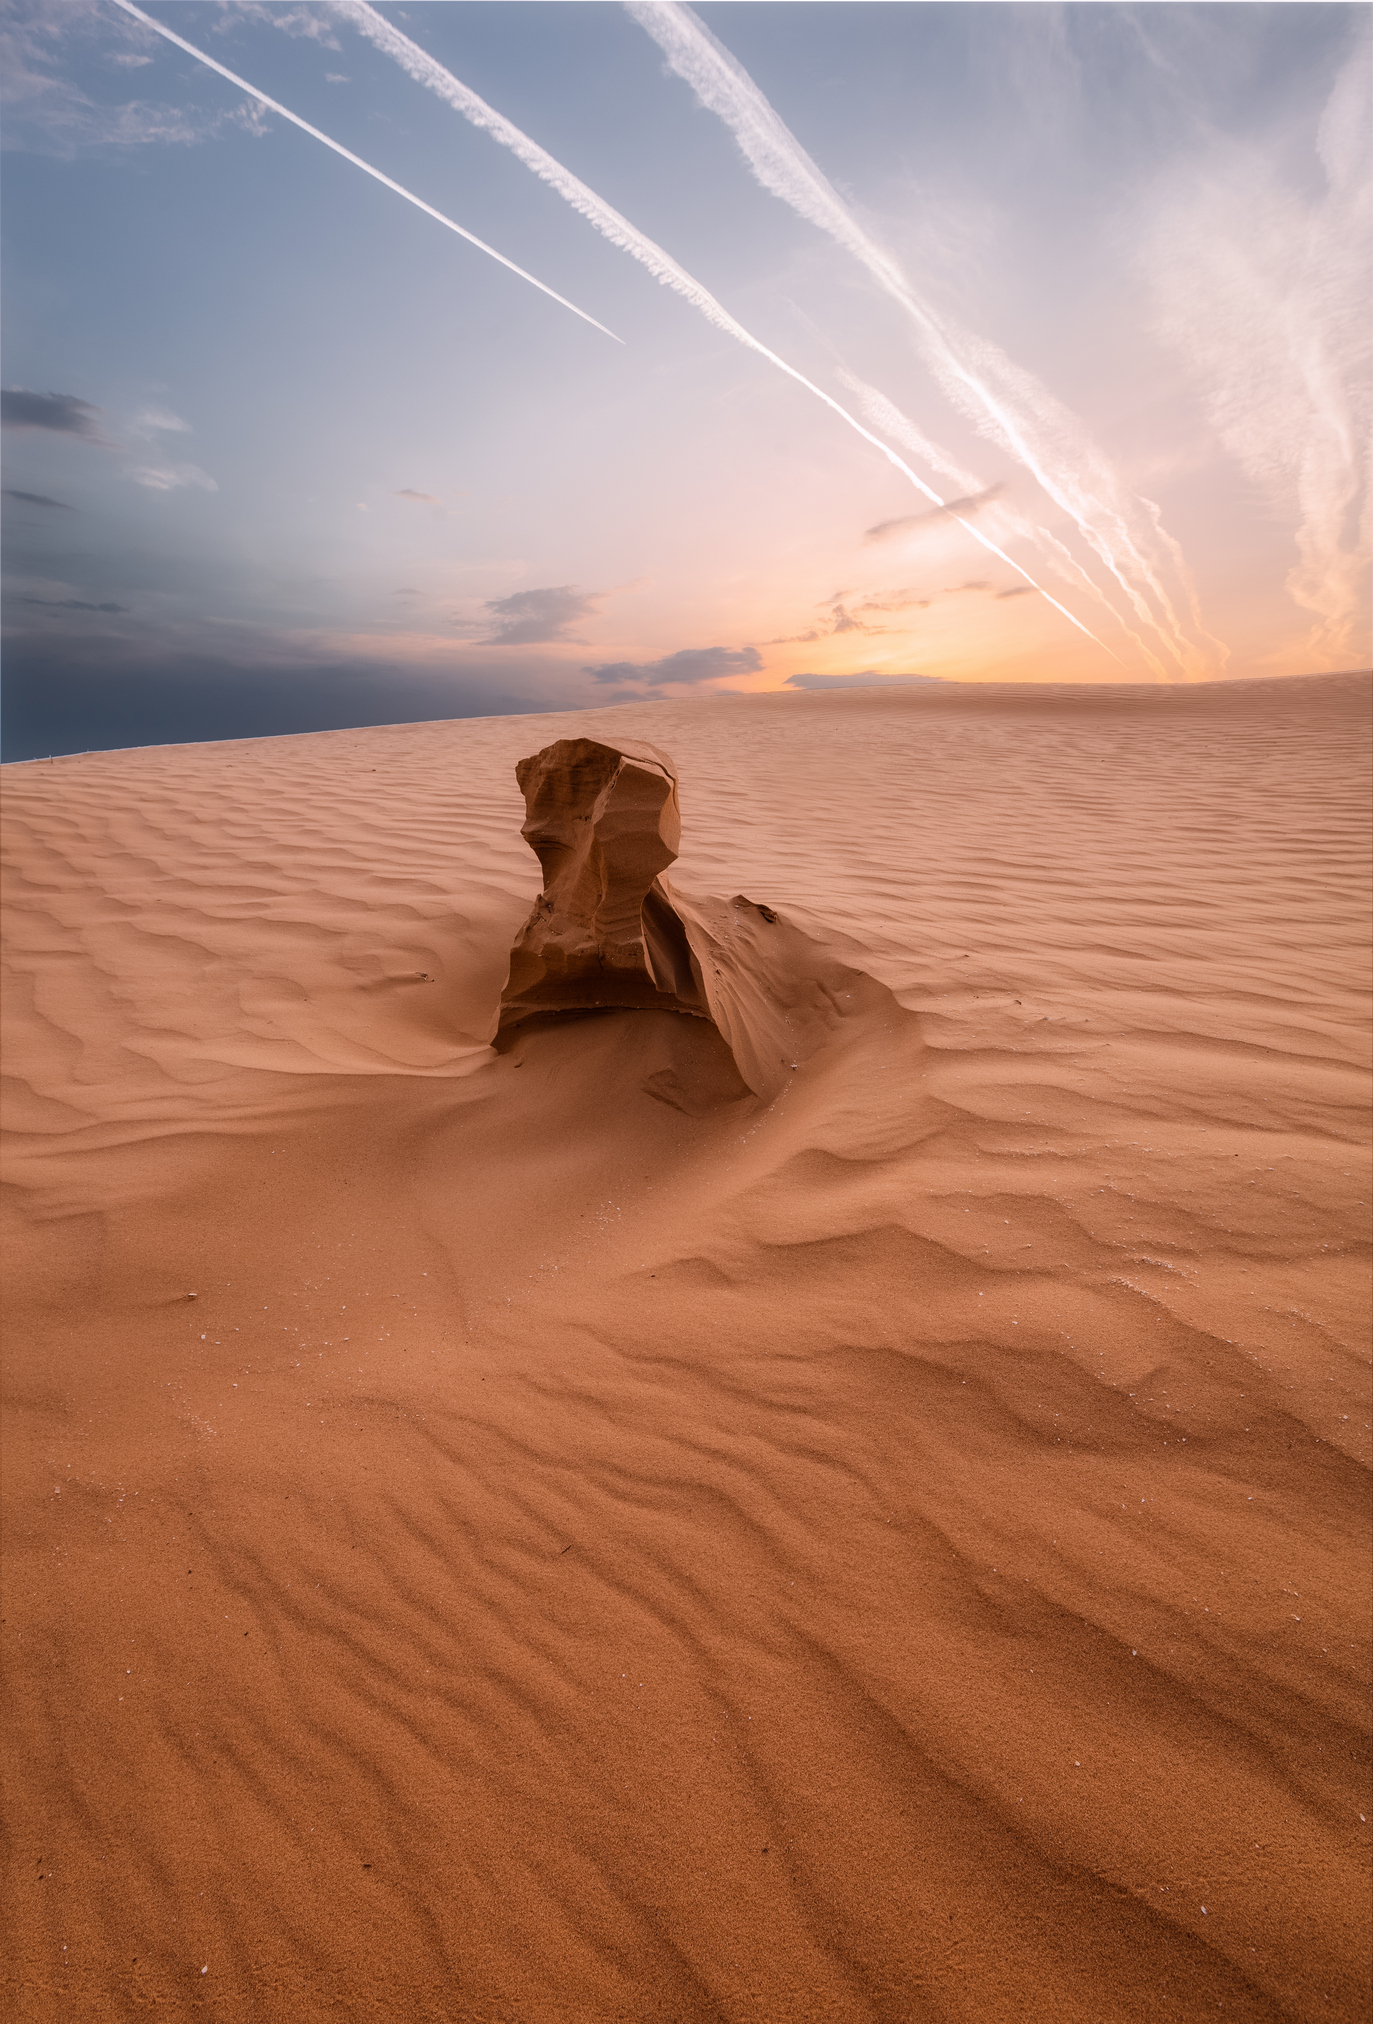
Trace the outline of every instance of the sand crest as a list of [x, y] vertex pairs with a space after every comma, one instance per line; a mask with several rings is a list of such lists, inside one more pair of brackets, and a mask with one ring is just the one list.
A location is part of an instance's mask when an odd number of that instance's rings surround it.
[[[96, 755], [6, 768], [6, 2011], [21, 2019], [142, 2017], [602, 2020], [1357, 2018], [1369, 2015], [1369, 681], [1345, 676], [1176, 690], [967, 689], [739, 698]], [[501, 1001], [544, 883], [514, 766], [559, 741], [597, 744], [677, 789], [681, 839], [649, 808], [668, 857], [647, 876], [682, 927], [709, 1017], [644, 1005], [574, 1010]]]

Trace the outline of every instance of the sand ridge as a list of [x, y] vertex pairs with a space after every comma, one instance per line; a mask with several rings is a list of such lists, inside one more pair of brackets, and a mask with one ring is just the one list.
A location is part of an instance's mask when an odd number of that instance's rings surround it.
[[[9, 1991], [14, 2014], [719, 2019], [1366, 2016], [1368, 1805], [1368, 682], [1332, 677], [1179, 691], [966, 690], [732, 699], [82, 757], [5, 769], [7, 1029], [6, 1659], [10, 1684]], [[513, 766], [546, 743], [598, 732], [662, 747], [680, 772], [683, 837], [670, 885], [722, 934], [799, 939], [857, 987], [770, 1098], [757, 1097], [709, 1023], [658, 1011], [529, 1023], [490, 1046], [511, 946], [540, 889]]]

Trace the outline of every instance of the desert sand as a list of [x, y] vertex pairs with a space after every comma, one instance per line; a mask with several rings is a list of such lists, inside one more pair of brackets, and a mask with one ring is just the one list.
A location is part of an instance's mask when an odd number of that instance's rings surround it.
[[[1369, 723], [1368, 679], [1336, 676], [1176, 690], [967, 687], [726, 698], [81, 756], [6, 768], [5, 2014], [26, 2019], [728, 2020], [1353, 2019], [1369, 2015]], [[678, 774], [681, 835], [664, 887], [735, 962], [740, 1031], [657, 1004], [501, 1019], [512, 948], [541, 892], [516, 762], [572, 739], [656, 747]]]

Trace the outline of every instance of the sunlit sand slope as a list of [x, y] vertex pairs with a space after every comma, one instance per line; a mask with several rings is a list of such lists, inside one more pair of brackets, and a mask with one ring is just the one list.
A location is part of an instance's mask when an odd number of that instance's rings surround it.
[[[1369, 1928], [1368, 682], [1333, 677], [1175, 692], [992, 689], [730, 699], [102, 755], [8, 768], [6, 1501], [7, 2013], [19, 2018], [582, 2020], [1109, 2020], [1366, 2018]], [[711, 1023], [662, 1010], [540, 1019], [493, 1036], [510, 948], [539, 890], [514, 763], [557, 737], [650, 739], [677, 763], [684, 836], [671, 884], [756, 975], [820, 1015], [770, 1103], [755, 1095]]]

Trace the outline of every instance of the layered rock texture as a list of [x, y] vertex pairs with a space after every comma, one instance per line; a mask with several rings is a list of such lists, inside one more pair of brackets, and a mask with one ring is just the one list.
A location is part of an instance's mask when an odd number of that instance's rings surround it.
[[710, 1019], [723, 1037], [746, 1087], [769, 1102], [800, 1066], [857, 1015], [893, 1030], [913, 1023], [885, 988], [817, 943], [773, 909], [745, 898], [689, 897], [665, 881], [682, 837], [677, 775], [671, 758], [652, 744], [561, 740], [518, 762], [515, 772], [528, 806], [522, 833], [541, 860], [545, 888], [515, 943], [499, 1016], [502, 1032], [537, 1016], [599, 1008], [665, 1010]]
[[681, 829], [676, 771], [667, 755], [650, 745], [576, 739], [559, 741], [518, 763], [515, 774], [526, 799], [527, 817], [521, 831], [540, 859], [545, 887], [514, 946], [500, 1018], [503, 1029], [540, 1013], [596, 1008], [663, 1009], [709, 1017], [699, 969], [694, 963], [682, 922], [660, 880], [677, 855]]

